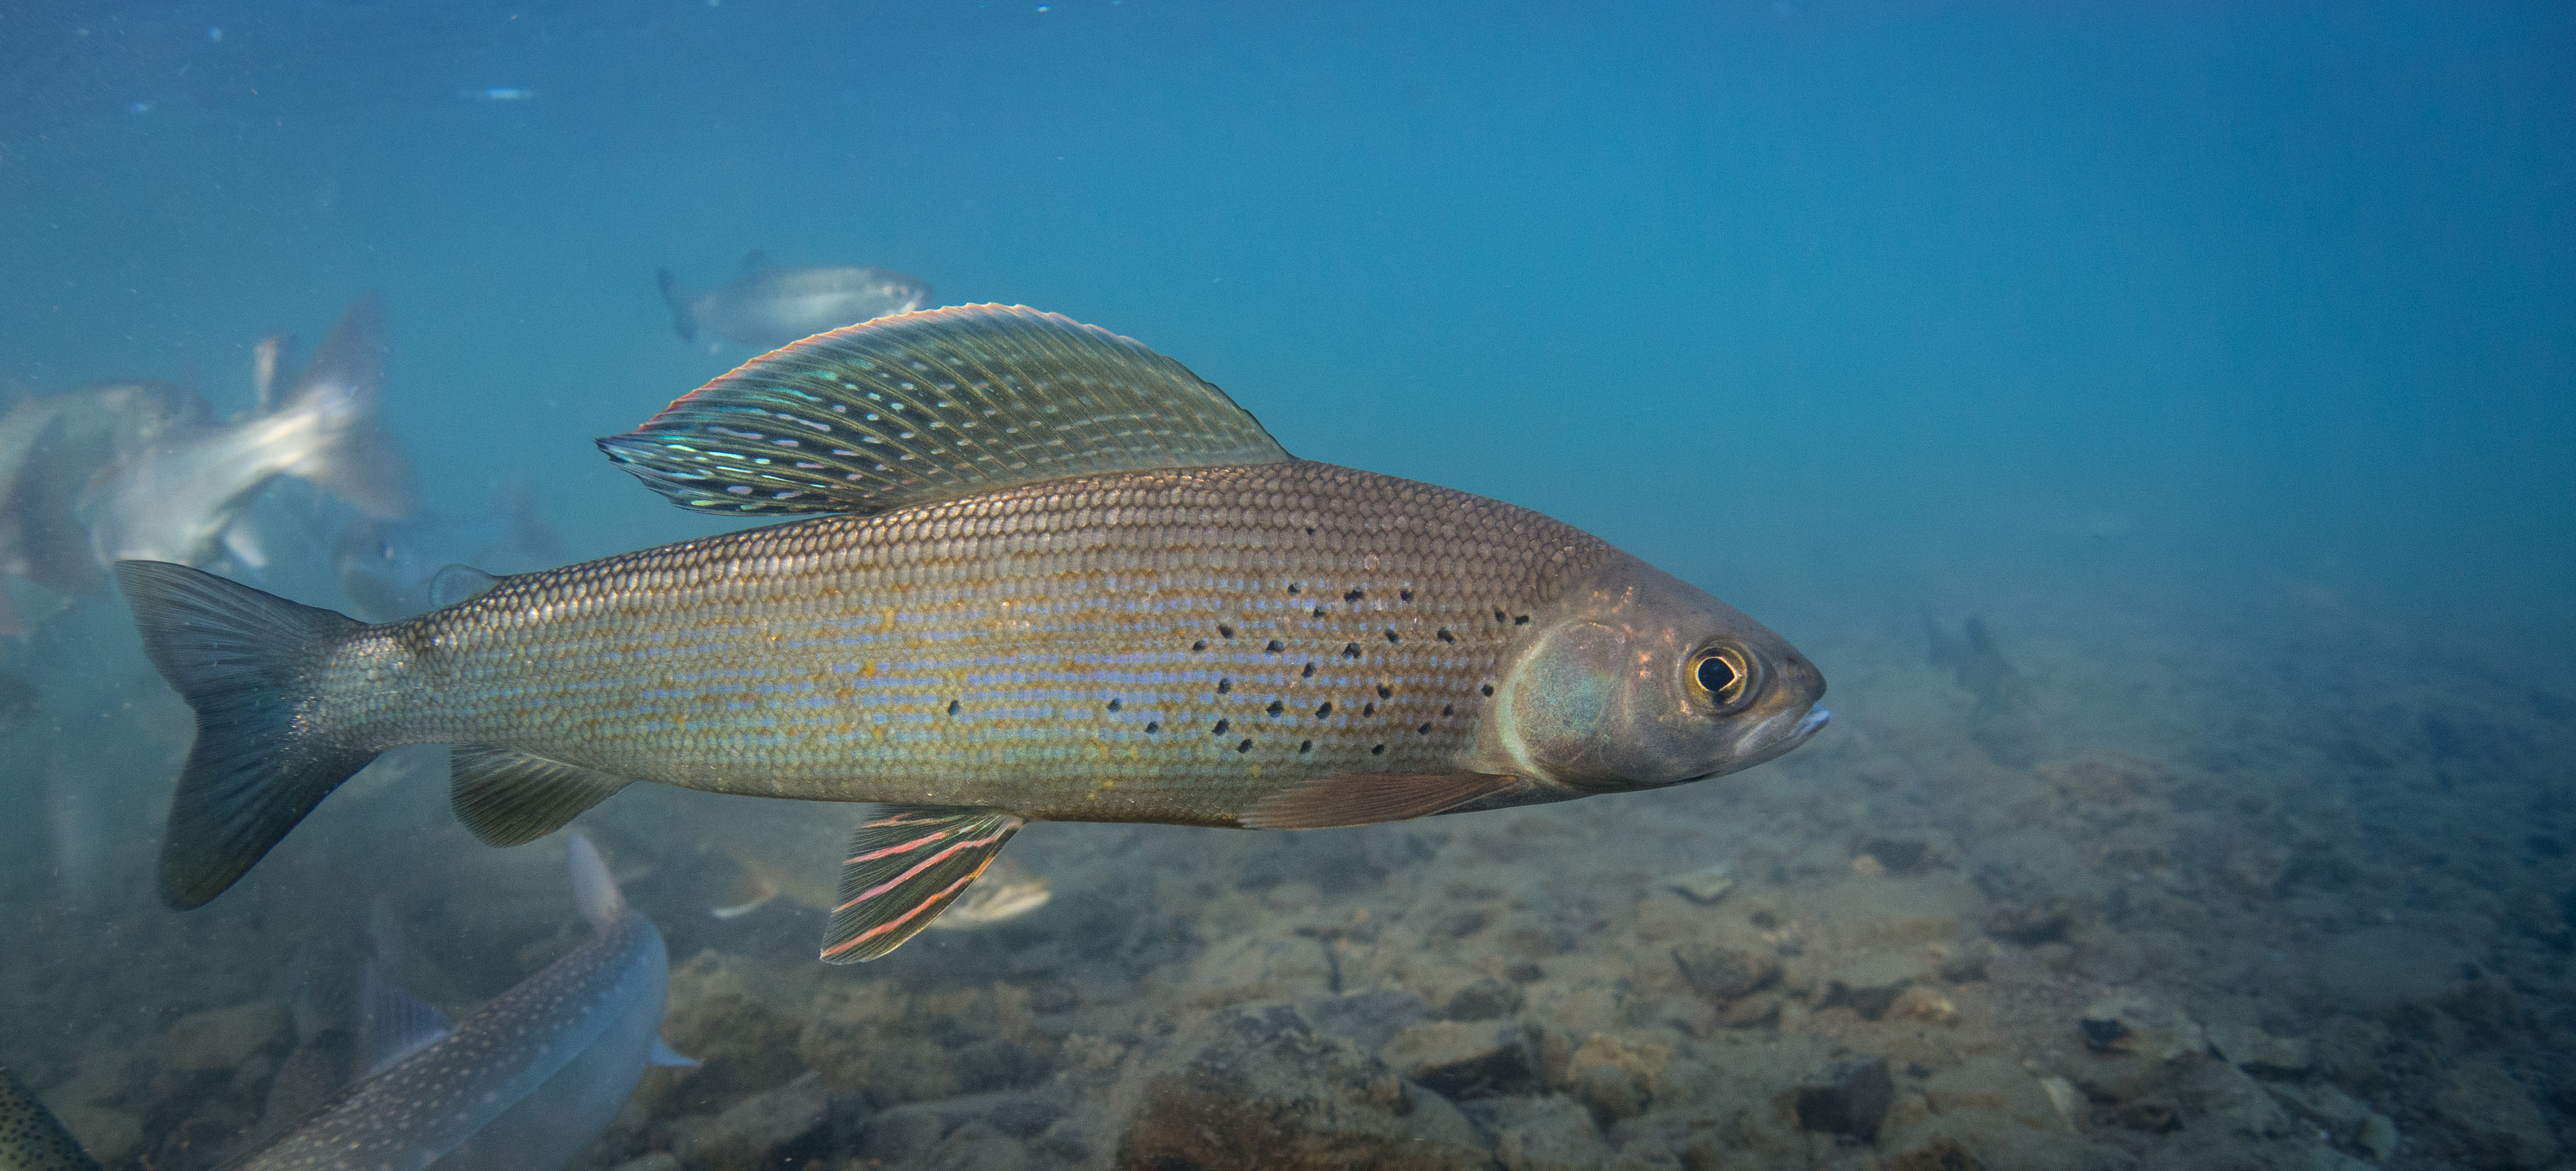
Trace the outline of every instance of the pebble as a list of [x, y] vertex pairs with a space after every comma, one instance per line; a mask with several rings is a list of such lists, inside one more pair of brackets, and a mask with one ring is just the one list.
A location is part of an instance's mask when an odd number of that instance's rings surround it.
[[1718, 902], [1735, 887], [1731, 863], [1722, 862], [1668, 879], [1667, 886], [1695, 902], [1705, 905]]

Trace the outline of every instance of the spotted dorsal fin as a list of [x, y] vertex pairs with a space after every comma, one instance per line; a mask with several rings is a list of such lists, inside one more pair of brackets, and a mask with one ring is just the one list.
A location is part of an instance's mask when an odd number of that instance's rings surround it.
[[1103, 472], [1277, 462], [1291, 458], [1250, 414], [1178, 363], [1117, 334], [1023, 307], [976, 305], [919, 312], [834, 330], [763, 355], [678, 400], [636, 431], [597, 441], [610, 458], [683, 507], [733, 514], [872, 513], [1032, 482]]

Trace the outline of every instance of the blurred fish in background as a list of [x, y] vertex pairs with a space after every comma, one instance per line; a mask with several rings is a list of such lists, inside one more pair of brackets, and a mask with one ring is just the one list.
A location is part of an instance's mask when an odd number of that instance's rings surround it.
[[413, 505], [409, 460], [376, 419], [384, 373], [385, 329], [381, 300], [370, 292], [354, 299], [310, 363], [299, 373], [286, 369], [283, 338], [271, 336], [254, 347], [255, 406], [245, 416], [226, 423], [194, 388], [147, 380], [94, 384], [50, 396], [20, 390], [0, 420], [0, 579], [0, 634], [18, 633], [73, 601], [104, 591], [107, 561], [147, 556], [203, 566], [227, 560], [240, 569], [264, 568], [272, 554], [244, 510], [280, 476], [307, 480], [373, 517], [403, 516]]
[[442, 570], [458, 564], [506, 572], [544, 567], [560, 557], [562, 546], [539, 506], [533, 480], [522, 475], [505, 484], [483, 511], [471, 513], [424, 511], [396, 518], [361, 516], [344, 527], [334, 547], [333, 564], [338, 578], [356, 604], [357, 616], [380, 622], [413, 616], [458, 599], [435, 590]]
[[244, 420], [220, 425], [176, 426], [124, 463], [100, 473], [79, 508], [101, 562], [141, 557], [204, 566], [227, 552], [250, 569], [266, 565], [267, 552], [233, 523], [257, 492], [281, 475], [312, 481], [372, 516], [400, 516], [413, 506], [409, 462], [375, 418], [384, 376], [384, 320], [380, 297], [370, 292], [354, 300], [288, 393], [275, 395], [275, 348], [262, 346], [260, 363], [268, 375], [260, 409]]
[[739, 277], [707, 290], [689, 290], [667, 269], [657, 270], [658, 287], [672, 310], [674, 329], [686, 341], [696, 341], [702, 331], [720, 341], [769, 350], [824, 332], [886, 316], [913, 312], [932, 306], [932, 290], [926, 281], [881, 267], [784, 267], [772, 265], [763, 250], [755, 249], [744, 257]]

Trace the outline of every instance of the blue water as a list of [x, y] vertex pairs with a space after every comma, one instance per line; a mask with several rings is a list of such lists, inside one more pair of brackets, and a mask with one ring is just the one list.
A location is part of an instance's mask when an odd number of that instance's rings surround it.
[[[1296, 454], [1485, 493], [1564, 518], [1714, 591], [1806, 648], [1834, 682], [1835, 736], [1951, 738], [1965, 701], [1922, 662], [1922, 616], [1985, 615], [2042, 699], [2043, 756], [2125, 753], [2305, 760], [2306, 744], [2377, 744], [2384, 764], [2327, 765], [2301, 783], [2354, 799], [2352, 838], [2439, 838], [2460, 857], [2567, 830], [2576, 621], [2576, 11], [2564, 5], [1891, 5], [1799, 0], [1615, 6], [1186, 4], [1170, 0], [852, 6], [743, 0], [443, 5], [224, 3], [0, 5], [0, 375], [41, 392], [138, 375], [193, 382], [224, 411], [248, 406], [250, 346], [280, 328], [316, 341], [351, 295], [381, 288], [394, 328], [387, 412], [436, 506], [466, 511], [528, 473], [574, 560], [706, 532], [590, 448], [745, 357], [674, 337], [652, 271], [716, 284], [755, 246], [784, 264], [881, 264], [930, 280], [940, 303], [1026, 303], [1139, 338], [1225, 388]], [[82, 811], [90, 858], [147, 857], [184, 728], [105, 597], [6, 652], [44, 692], [49, 732], [5, 772], [134, 758]], [[71, 878], [29, 856], [14, 895], [68, 925], [111, 921], [133, 967], [176, 972], [143, 870]], [[2558, 1003], [2507, 1056], [2449, 1055], [2383, 1103], [2436, 1160], [2479, 1148], [2439, 1104], [2445, 1071], [2489, 1059], [2515, 1070], [2575, 1038]], [[2539, 847], [2495, 876], [2499, 940], [2536, 905], [2576, 919], [2576, 875]], [[2485, 790], [2457, 792], [2418, 728], [2434, 712], [2479, 712]], [[469, 1001], [525, 970], [526, 927], [448, 992]], [[327, 575], [289, 564], [269, 586], [318, 605], [343, 604]], [[2569, 1139], [2568, 1083], [2533, 1074], [2529, 1093]], [[2294, 806], [2312, 791], [2263, 773], [2233, 784]], [[434, 779], [414, 778], [420, 817], [442, 818]], [[1827, 757], [1801, 783], [1853, 784]], [[551, 862], [514, 863], [540, 897]]]

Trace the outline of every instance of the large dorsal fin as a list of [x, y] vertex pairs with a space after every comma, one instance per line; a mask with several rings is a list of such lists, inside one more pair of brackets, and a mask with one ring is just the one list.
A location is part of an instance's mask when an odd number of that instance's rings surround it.
[[757, 514], [872, 513], [1026, 483], [1099, 472], [1277, 462], [1291, 458], [1249, 413], [1179, 363], [1105, 330], [1019, 306], [977, 305], [925, 311], [843, 328], [770, 352], [682, 397], [634, 432], [597, 441], [612, 459], [685, 508]]

